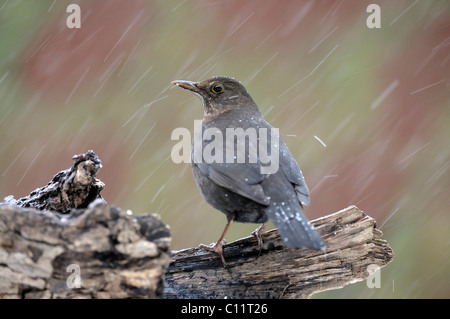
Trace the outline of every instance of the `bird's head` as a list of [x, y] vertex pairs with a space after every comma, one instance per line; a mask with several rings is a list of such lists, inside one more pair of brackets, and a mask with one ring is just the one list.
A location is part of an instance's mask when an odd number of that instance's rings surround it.
[[238, 81], [232, 78], [223, 76], [219, 76], [208, 79], [201, 82], [194, 82], [181, 80], [173, 81], [172, 83], [182, 88], [193, 92], [202, 99], [204, 107], [205, 117], [214, 117], [222, 113], [239, 108], [257, 108], [253, 100], [243, 85]]

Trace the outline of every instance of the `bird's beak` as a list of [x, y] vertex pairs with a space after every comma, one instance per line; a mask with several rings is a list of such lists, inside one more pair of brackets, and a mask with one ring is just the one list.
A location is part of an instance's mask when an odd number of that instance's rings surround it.
[[199, 83], [195, 82], [180, 80], [175, 80], [177, 81], [172, 81], [172, 84], [174, 84], [184, 89], [185, 89], [198, 93], [200, 92], [200, 90], [197, 86], [197, 84]]

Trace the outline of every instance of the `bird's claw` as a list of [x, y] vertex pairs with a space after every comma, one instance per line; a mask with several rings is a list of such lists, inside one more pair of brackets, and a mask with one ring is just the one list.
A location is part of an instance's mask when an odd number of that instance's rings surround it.
[[265, 226], [266, 224], [264, 223], [252, 232], [251, 235], [255, 236], [258, 242], [259, 251], [258, 256], [258, 257], [261, 255], [263, 242], [262, 238], [262, 234], [263, 234], [265, 230]]
[[229, 269], [224, 257], [223, 252], [223, 246], [226, 242], [224, 238], [222, 241], [208, 245], [202, 244], [199, 245], [198, 248], [201, 249], [218, 254], [220, 257], [223, 265], [227, 270]]

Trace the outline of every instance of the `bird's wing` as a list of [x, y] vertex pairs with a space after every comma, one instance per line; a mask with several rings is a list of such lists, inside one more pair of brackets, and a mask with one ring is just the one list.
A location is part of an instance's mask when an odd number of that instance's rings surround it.
[[288, 148], [280, 136], [280, 166], [284, 174], [289, 181], [293, 184], [299, 200], [301, 204], [306, 205], [310, 204], [310, 194], [302, 173], [295, 159], [292, 155]]
[[260, 183], [265, 177], [265, 175], [261, 175], [255, 164], [241, 163], [206, 163], [202, 162], [196, 164], [202, 173], [205, 175], [218, 185], [228, 189], [242, 196], [252, 200], [260, 204], [268, 206], [270, 202], [270, 198], [266, 196]]
[[[201, 155], [202, 161], [198, 162], [195, 161], [195, 155], [191, 153], [192, 159], [203, 175], [209, 178], [215, 183], [244, 197], [266, 206], [270, 204], [270, 198], [265, 195], [263, 188], [260, 184], [268, 175], [261, 174], [260, 168], [261, 166], [259, 159], [257, 157], [255, 163], [246, 160], [251, 152], [256, 152], [258, 146], [248, 139], [241, 140], [241, 143], [245, 143], [244, 152], [244, 160], [238, 157], [238, 150], [241, 145], [237, 145], [237, 142], [231, 143], [224, 142], [221, 146], [216, 146], [220, 149], [214, 151], [224, 150], [222, 156], [217, 156], [222, 162], [212, 161], [206, 161], [205, 154]], [[193, 142], [193, 147], [196, 147], [195, 143], [203, 143], [201, 150], [205, 151], [205, 145], [206, 141], [202, 140], [203, 130], [196, 130], [196, 136]], [[231, 164], [227, 158], [227, 155], [231, 154], [232, 162]]]
[[[268, 175], [261, 172], [262, 165], [260, 159], [259, 155], [255, 163], [226, 163], [226, 158], [223, 158], [223, 163], [212, 162], [212, 163], [201, 162], [196, 164], [202, 173], [208, 177], [217, 184], [241, 195], [263, 205], [269, 205], [270, 201], [270, 197], [266, 196], [263, 188], [260, 184]], [[300, 203], [307, 205], [309, 204], [309, 192], [301, 171], [297, 163], [282, 138], [276, 133], [279, 154], [279, 166], [286, 177], [293, 185]], [[251, 152], [256, 152], [259, 146], [251, 143], [245, 138], [245, 157], [246, 160]], [[230, 150], [224, 142], [223, 149], [225, 154], [231, 151], [233, 154], [237, 154], [238, 145], [234, 144]], [[272, 129], [274, 128], [263, 119], [256, 124], [263, 128]], [[267, 140], [267, 146], [266, 150], [272, 152], [271, 141], [271, 134], [269, 134]], [[202, 132], [197, 130], [197, 134]]]

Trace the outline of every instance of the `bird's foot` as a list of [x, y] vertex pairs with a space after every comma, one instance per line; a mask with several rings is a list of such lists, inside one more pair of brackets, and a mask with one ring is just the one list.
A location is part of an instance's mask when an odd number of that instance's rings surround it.
[[224, 257], [223, 252], [223, 246], [226, 242], [225, 240], [221, 240], [214, 244], [215, 243], [213, 243], [209, 245], [201, 244], [197, 247], [200, 249], [203, 249], [208, 251], [213, 252], [219, 255], [221, 259], [223, 265], [227, 270], [229, 269]]
[[264, 234], [266, 223], [265, 223], [260, 226], [254, 231], [251, 234], [256, 237], [256, 238], [258, 242], [259, 249], [258, 258], [261, 254], [263, 242], [262, 237], [263, 232]]

